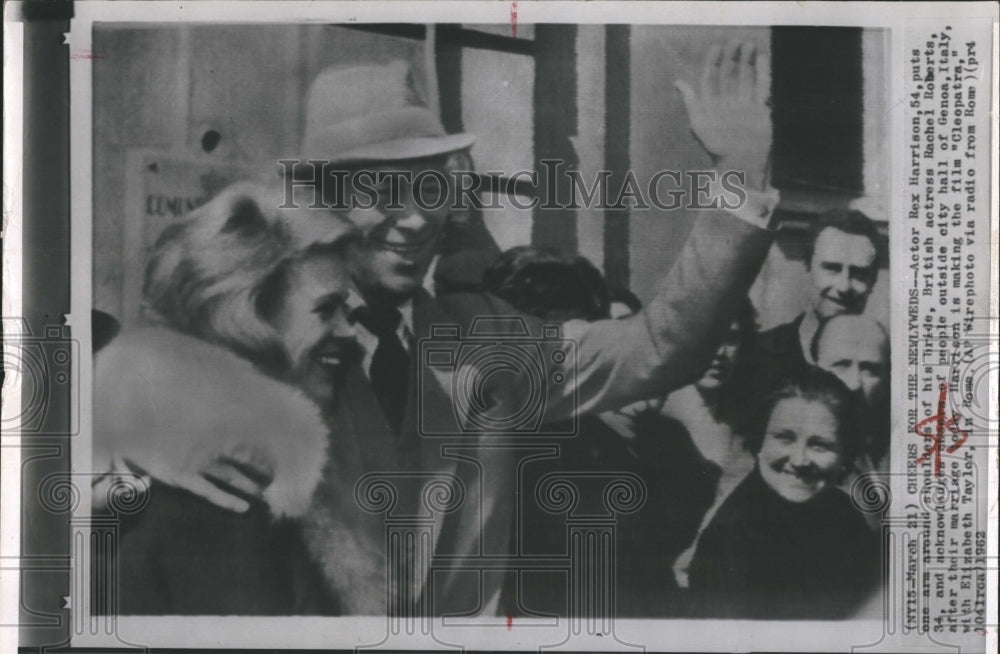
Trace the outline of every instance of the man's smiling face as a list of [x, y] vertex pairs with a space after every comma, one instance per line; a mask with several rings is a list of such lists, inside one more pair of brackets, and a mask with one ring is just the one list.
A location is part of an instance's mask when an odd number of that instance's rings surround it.
[[351, 254], [352, 275], [359, 290], [370, 302], [373, 298], [393, 302], [403, 301], [419, 289], [437, 251], [439, 241], [449, 215], [450, 199], [447, 188], [441, 189], [442, 183], [448, 180], [444, 158], [414, 162], [400, 162], [366, 166], [353, 172], [347, 182], [349, 194], [347, 216], [360, 230], [362, 238]]
[[876, 260], [877, 254], [875, 246], [867, 236], [851, 234], [829, 226], [817, 235], [809, 270], [816, 293], [814, 311], [817, 317], [823, 320], [842, 313], [858, 314], [863, 311], [877, 276]]

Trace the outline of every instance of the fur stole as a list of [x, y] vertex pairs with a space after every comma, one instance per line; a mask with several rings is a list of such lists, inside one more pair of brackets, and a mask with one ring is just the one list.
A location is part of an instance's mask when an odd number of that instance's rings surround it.
[[96, 356], [94, 375], [94, 471], [111, 470], [113, 458], [127, 460], [162, 482], [190, 489], [201, 471], [219, 456], [235, 452], [252, 458], [259, 455], [274, 468], [274, 479], [263, 495], [275, 517], [300, 517], [307, 511], [327, 460], [328, 430], [316, 405], [297, 389], [263, 375], [251, 363], [218, 346], [163, 327], [149, 327], [123, 333]]

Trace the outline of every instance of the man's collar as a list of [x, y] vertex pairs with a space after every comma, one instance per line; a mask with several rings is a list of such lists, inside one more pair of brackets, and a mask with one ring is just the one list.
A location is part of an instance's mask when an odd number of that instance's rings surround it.
[[412, 297], [396, 308], [402, 313], [402, 323], [408, 336], [412, 336], [415, 334], [413, 322], [413, 308], [414, 302]]

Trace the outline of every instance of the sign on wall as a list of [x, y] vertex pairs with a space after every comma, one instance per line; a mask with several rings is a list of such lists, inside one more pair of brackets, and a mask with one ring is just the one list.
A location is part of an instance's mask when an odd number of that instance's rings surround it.
[[132, 149], [127, 152], [126, 199], [126, 219], [124, 223], [122, 263], [123, 273], [122, 323], [128, 325], [144, 322], [142, 290], [146, 267], [157, 239], [166, 227], [184, 218], [189, 212], [205, 203], [231, 183], [259, 175], [259, 169], [222, 159], [199, 157], [172, 151], [141, 149]]

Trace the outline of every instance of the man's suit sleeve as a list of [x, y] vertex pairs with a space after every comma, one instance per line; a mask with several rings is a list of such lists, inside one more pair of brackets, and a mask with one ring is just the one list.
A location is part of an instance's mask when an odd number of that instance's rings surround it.
[[577, 343], [577, 383], [551, 387], [547, 407], [548, 416], [553, 419], [614, 409], [638, 400], [660, 396], [697, 378], [710, 362], [735, 313], [739, 300], [747, 294], [757, 275], [772, 241], [772, 233], [724, 212], [712, 212], [699, 217], [680, 255], [655, 296], [641, 313], [629, 319], [566, 323], [563, 334]]

